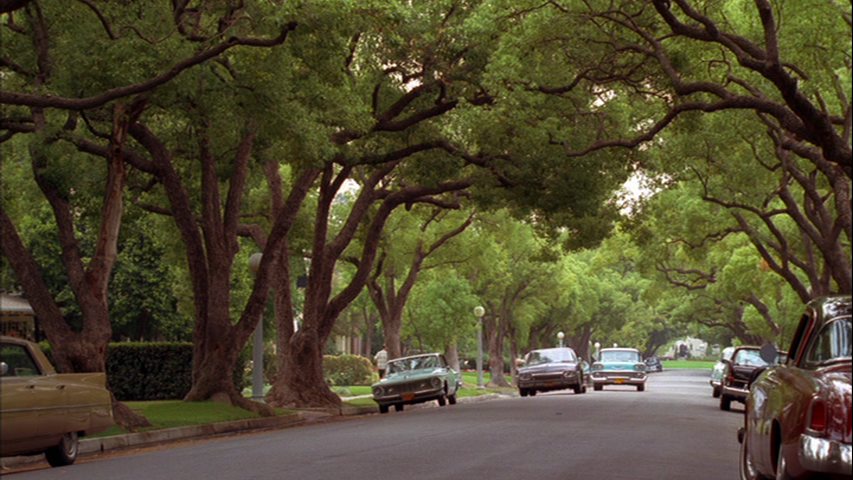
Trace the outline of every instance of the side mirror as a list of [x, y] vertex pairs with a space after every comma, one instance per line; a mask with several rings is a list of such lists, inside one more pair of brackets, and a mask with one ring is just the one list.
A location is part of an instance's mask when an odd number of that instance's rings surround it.
[[766, 363], [771, 364], [776, 364], [779, 353], [775, 346], [771, 343], [765, 343], [760, 350], [760, 356]]

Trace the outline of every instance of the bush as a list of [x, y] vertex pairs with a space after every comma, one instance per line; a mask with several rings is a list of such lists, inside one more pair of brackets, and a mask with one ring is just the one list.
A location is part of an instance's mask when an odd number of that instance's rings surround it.
[[[118, 342], [108, 344], [106, 367], [108, 387], [119, 401], [177, 400], [185, 397], [192, 385], [192, 368], [193, 344], [184, 342]], [[245, 350], [239, 357], [233, 377], [235, 385], [240, 392], [243, 387], [243, 373], [248, 356]], [[47, 342], [42, 342], [41, 347], [52, 362], [51, 349]]]
[[330, 355], [324, 355], [323, 360], [324, 377], [329, 385], [347, 386], [364, 385], [370, 385], [376, 381], [376, 375], [370, 360], [362, 356], [345, 354], [336, 356]]
[[110, 389], [119, 401], [136, 400], [158, 400], [181, 399], [190, 391], [192, 379], [192, 362], [193, 348], [191, 343], [137, 343], [124, 342], [109, 344], [106, 369]]

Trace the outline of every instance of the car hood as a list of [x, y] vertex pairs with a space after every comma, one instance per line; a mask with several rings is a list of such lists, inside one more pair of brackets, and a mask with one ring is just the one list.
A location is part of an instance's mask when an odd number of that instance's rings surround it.
[[519, 374], [549, 373], [552, 372], [562, 372], [568, 370], [573, 370], [577, 368], [577, 363], [559, 362], [561, 363], [549, 363], [523, 367], [518, 369]]
[[379, 386], [420, 380], [430, 378], [437, 375], [442, 375], [446, 373], [446, 369], [436, 368], [431, 368], [429, 369], [421, 369], [391, 374], [377, 382], [374, 386]]

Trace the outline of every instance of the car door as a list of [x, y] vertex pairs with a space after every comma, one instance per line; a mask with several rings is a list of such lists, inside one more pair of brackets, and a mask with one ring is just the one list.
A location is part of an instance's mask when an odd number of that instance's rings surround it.
[[45, 375], [24, 344], [4, 343], [0, 345], [0, 360], [6, 365], [4, 374], [0, 379], [2, 386], [0, 390], [0, 408], [2, 408], [2, 428], [0, 428], [0, 441], [5, 451], [11, 448], [28, 449], [57, 443], [64, 430], [64, 385], [58, 383], [52, 378], [56, 375]]

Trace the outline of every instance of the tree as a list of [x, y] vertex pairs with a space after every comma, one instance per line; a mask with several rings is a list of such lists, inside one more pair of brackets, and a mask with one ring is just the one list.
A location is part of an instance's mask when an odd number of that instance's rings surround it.
[[[411, 292], [422, 270], [432, 268], [424, 262], [454, 238], [464, 232], [473, 220], [473, 215], [450, 227], [444, 227], [443, 223], [454, 221], [452, 217], [443, 216], [439, 208], [418, 212], [413, 209], [397, 219], [397, 229], [386, 229], [387, 238], [382, 243], [374, 271], [367, 285], [371, 298], [381, 318], [384, 333], [385, 347], [391, 359], [402, 356], [400, 337], [405, 306]], [[420, 225], [405, 225], [406, 221], [411, 222], [420, 221]], [[434, 232], [430, 228], [433, 224], [435, 229], [445, 229]], [[414, 234], [414, 239], [406, 237]], [[403, 281], [397, 286], [398, 279]]]

